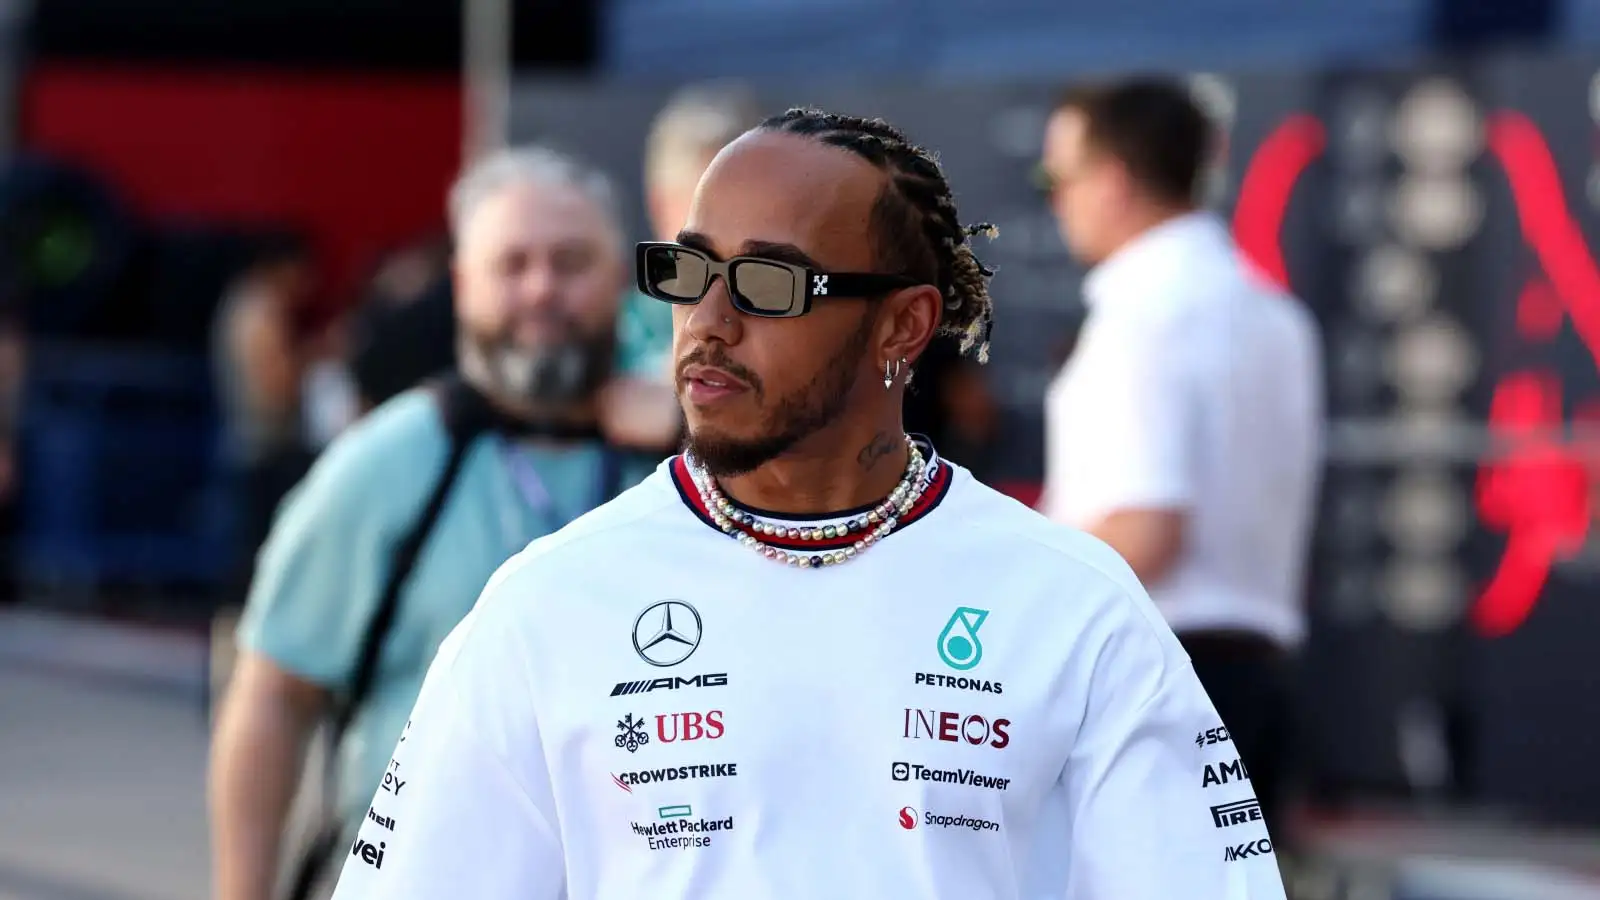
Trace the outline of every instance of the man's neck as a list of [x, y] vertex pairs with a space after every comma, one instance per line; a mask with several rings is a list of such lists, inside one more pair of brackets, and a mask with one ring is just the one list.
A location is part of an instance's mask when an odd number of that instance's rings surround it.
[[534, 426], [548, 426], [564, 428], [583, 428], [597, 425], [598, 420], [597, 402], [593, 397], [559, 403], [542, 403], [510, 398], [487, 388], [476, 380], [469, 378], [477, 389], [500, 415]]
[[874, 427], [851, 429], [848, 434], [817, 435], [801, 447], [746, 474], [718, 480], [723, 491], [732, 499], [749, 507], [797, 515], [820, 515], [868, 506], [885, 500], [904, 475], [909, 453], [902, 426], [897, 420]]

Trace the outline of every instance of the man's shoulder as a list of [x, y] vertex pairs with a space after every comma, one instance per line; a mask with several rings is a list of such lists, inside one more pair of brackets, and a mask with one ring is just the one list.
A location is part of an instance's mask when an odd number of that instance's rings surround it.
[[449, 442], [434, 402], [426, 391], [418, 390], [401, 394], [382, 405], [341, 433], [324, 451], [296, 492], [307, 498], [320, 498], [329, 502], [386, 508], [411, 496], [426, 493], [429, 475], [441, 467]]
[[1084, 531], [1052, 521], [1035, 510], [973, 479], [967, 485], [954, 516], [961, 542], [980, 549], [994, 571], [1050, 586], [1057, 596], [1100, 597], [1115, 603], [1142, 599], [1148, 604], [1147, 594], [1128, 564], [1107, 543]]

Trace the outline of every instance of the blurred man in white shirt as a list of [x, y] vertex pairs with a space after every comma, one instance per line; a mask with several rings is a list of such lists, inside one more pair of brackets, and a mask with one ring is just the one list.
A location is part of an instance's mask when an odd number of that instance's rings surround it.
[[1322, 397], [1320, 343], [1315, 324], [1301, 303], [1257, 279], [1241, 260], [1224, 223], [1195, 204], [1215, 138], [1210, 124], [1182, 85], [1162, 80], [1140, 79], [1075, 91], [1063, 98], [1049, 121], [1042, 165], [1063, 237], [1076, 257], [1091, 268], [1083, 289], [1090, 312], [1074, 352], [1047, 394], [1047, 478], [1043, 509], [1050, 518], [1088, 530], [1114, 547], [1133, 568], [1184, 645], [1229, 731], [1195, 736], [1197, 744], [1232, 740], [1250, 770], [1258, 796], [1274, 821], [1287, 742], [1288, 652], [1303, 638], [1302, 583], [1320, 464]]

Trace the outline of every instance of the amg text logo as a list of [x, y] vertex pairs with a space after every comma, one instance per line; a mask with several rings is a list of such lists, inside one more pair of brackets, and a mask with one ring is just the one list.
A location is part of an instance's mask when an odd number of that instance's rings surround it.
[[720, 673], [693, 676], [688, 678], [680, 677], [669, 677], [617, 683], [610, 693], [611, 697], [639, 694], [660, 690], [673, 690], [692, 687], [718, 687], [727, 685], [727, 673]]
[[1227, 763], [1206, 765], [1203, 776], [1202, 787], [1207, 788], [1218, 785], [1225, 785], [1233, 781], [1249, 780], [1249, 774], [1240, 758]]
[[1247, 800], [1213, 806], [1210, 809], [1216, 828], [1224, 828], [1263, 820], [1259, 801], [1255, 797]]
[[1274, 850], [1271, 840], [1267, 838], [1225, 848], [1225, 861], [1229, 862], [1272, 854]]
[[963, 715], [958, 713], [906, 708], [904, 712], [903, 737], [915, 739], [933, 739], [954, 743], [964, 742], [976, 746], [986, 744], [996, 749], [1002, 749], [1008, 746], [1010, 738], [1007, 730], [1011, 723], [1008, 718], [996, 718], [991, 721], [980, 715]]

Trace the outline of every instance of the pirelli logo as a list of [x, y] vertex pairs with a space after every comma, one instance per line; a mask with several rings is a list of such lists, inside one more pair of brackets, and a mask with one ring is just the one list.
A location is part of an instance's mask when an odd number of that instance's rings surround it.
[[613, 697], [636, 695], [661, 690], [674, 690], [686, 688], [727, 686], [727, 673], [718, 673], [684, 677], [670, 677], [617, 683], [609, 694]]
[[1256, 798], [1210, 807], [1215, 827], [1220, 829], [1262, 820], [1262, 814], [1259, 802]]

